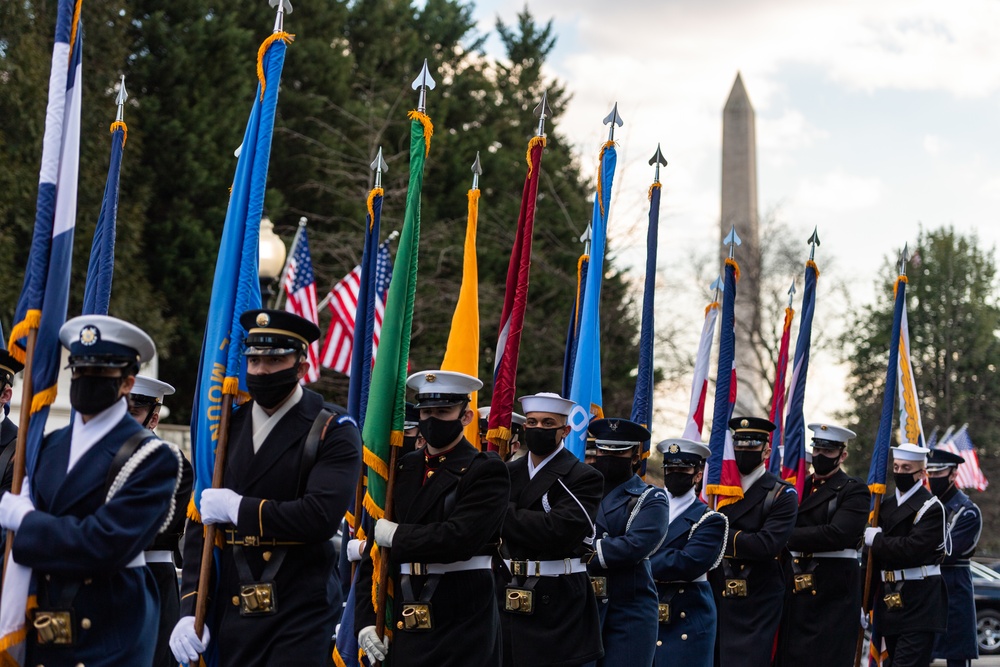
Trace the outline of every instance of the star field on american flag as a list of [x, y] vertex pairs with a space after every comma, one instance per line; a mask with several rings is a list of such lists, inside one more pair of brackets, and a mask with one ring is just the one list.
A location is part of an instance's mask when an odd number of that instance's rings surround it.
[[[283, 285], [287, 297], [285, 309], [318, 325], [318, 319], [315, 278], [310, 254], [306, 227], [302, 226], [296, 236]], [[319, 346], [318, 341], [310, 345], [308, 351], [309, 370], [303, 380], [304, 384], [314, 382], [320, 377]]]

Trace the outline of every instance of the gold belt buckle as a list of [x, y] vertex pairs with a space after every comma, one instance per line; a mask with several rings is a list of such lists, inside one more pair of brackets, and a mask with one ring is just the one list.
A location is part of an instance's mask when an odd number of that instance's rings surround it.
[[729, 598], [740, 597], [747, 597], [747, 580], [743, 579], [725, 579], [725, 587], [723, 591], [723, 597]]
[[242, 542], [242, 546], [249, 547], [260, 547], [260, 536], [244, 536]]
[[793, 591], [797, 594], [801, 592], [813, 590], [814, 588], [814, 578], [812, 573], [803, 573], [794, 575], [793, 580], [794, 587]]
[[670, 623], [670, 605], [665, 603], [660, 603], [658, 606], [658, 622], [667, 624]]
[[425, 576], [427, 573], [427, 568], [426, 564], [422, 563], [411, 563], [410, 565], [411, 575], [416, 576]]
[[896, 579], [894, 571], [884, 571], [884, 581], [888, 583], [895, 583]]
[[511, 572], [513, 576], [527, 576], [528, 565], [528, 561], [524, 560], [512, 560], [510, 564]]
[[534, 610], [533, 601], [533, 590], [513, 587], [507, 587], [505, 598], [505, 611], [528, 615], [532, 614]]
[[607, 588], [607, 577], [590, 577], [590, 581], [596, 597], [600, 599], [608, 597]]
[[274, 584], [270, 582], [259, 582], [242, 586], [240, 597], [241, 606], [240, 610], [241, 616], [269, 615], [275, 613], [276, 607]]
[[73, 629], [73, 619], [71, 610], [35, 610], [33, 624], [36, 631], [37, 642], [41, 645], [57, 645], [68, 646], [74, 644]]
[[422, 602], [418, 603], [404, 603], [402, 609], [403, 629], [410, 631], [430, 631], [433, 627], [430, 603]]
[[903, 608], [903, 602], [901, 597], [901, 593], [897, 591], [898, 592], [892, 592], [884, 596], [884, 601], [888, 610], [897, 610]]

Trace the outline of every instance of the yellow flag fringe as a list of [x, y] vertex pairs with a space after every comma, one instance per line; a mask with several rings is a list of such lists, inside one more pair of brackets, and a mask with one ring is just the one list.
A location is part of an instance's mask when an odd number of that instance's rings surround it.
[[370, 192], [367, 199], [367, 209], [369, 217], [369, 229], [372, 228], [374, 221], [374, 215], [373, 204], [376, 196], [384, 196], [384, 188], [373, 188]]
[[530, 177], [533, 170], [533, 166], [531, 158], [531, 152], [534, 147], [540, 145], [543, 149], [546, 145], [546, 137], [542, 136], [536, 136], [529, 141], [526, 153], [526, 160], [528, 167], [528, 171], [527, 176]]
[[424, 132], [425, 148], [425, 158], [429, 153], [431, 144], [431, 140], [434, 132], [433, 124], [429, 116], [417, 110], [411, 110], [408, 114], [408, 119], [418, 121], [422, 124]]
[[741, 274], [739, 266], [735, 259], [731, 258], [726, 258], [725, 265], [730, 265], [734, 267], [735, 278], [738, 282]]
[[80, 24], [80, 20], [83, 0], [76, 0], [72, 22], [69, 52], [69, 57], [71, 60], [78, 32], [78, 28]]
[[608, 141], [603, 144], [599, 155], [597, 181], [597, 197], [602, 217], [605, 215], [602, 193], [603, 187], [601, 175], [602, 175], [603, 156], [608, 148], [612, 148], [616, 145], [614, 141]]
[[123, 138], [122, 147], [124, 147], [127, 141], [128, 128], [124, 121], [116, 121], [111, 124], [109, 132], [113, 134], [117, 129], [123, 130], [124, 134]]
[[816, 263], [812, 260], [808, 260], [806, 263], [806, 266], [812, 268], [815, 272], [817, 279], [820, 275], [820, 272]]
[[648, 191], [647, 198], [650, 202], [651, 200], [654, 189], [661, 189], [663, 184], [656, 182], [651, 185]]
[[908, 278], [904, 275], [899, 275], [894, 285], [894, 298], [897, 296], [898, 288], [900, 283], [908, 283]]
[[46, 407], [50, 406], [54, 403], [57, 393], [58, 386], [54, 385], [34, 394], [32, 398], [31, 410], [31, 414], [34, 414]]
[[720, 306], [719, 302], [715, 301], [707, 305], [705, 309], [705, 315], [707, 316], [712, 309], [718, 310]]
[[289, 33], [284, 31], [279, 31], [269, 36], [264, 40], [259, 48], [257, 58], [257, 76], [261, 86], [261, 94], [260, 98], [263, 102], [264, 93], [266, 86], [266, 80], [263, 67], [263, 58], [270, 45], [276, 41], [281, 40], [288, 44], [294, 41], [295, 35]]

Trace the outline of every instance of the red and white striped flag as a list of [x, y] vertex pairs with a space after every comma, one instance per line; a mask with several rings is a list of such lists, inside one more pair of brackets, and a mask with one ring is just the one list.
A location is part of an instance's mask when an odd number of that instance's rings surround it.
[[957, 468], [956, 486], [961, 489], [973, 488], [979, 491], [986, 490], [988, 482], [980, 467], [978, 457], [973, 444], [967, 430], [967, 423], [954, 435], [936, 447], [961, 456], [966, 460]]
[[[295, 238], [283, 285], [286, 295], [285, 310], [310, 321], [318, 325], [318, 320], [315, 278], [311, 260], [305, 223], [301, 222]], [[303, 384], [314, 382], [320, 378], [318, 341], [314, 341], [308, 348], [309, 369], [303, 380]]]
[[[361, 266], [357, 265], [351, 272], [335, 285], [325, 301], [331, 313], [331, 321], [320, 356], [322, 366], [350, 376], [350, 370], [353, 339], [361, 275]], [[385, 308], [385, 300], [392, 274], [392, 264], [389, 251], [389, 238], [379, 245], [376, 263], [375, 290], [375, 318], [372, 351], [372, 361], [374, 365]]]
[[685, 429], [682, 437], [697, 442], [702, 442], [702, 432], [707, 391], [711, 351], [719, 308], [719, 304], [716, 300], [706, 307], [706, 313], [698, 349], [690, 400], [689, 413]]

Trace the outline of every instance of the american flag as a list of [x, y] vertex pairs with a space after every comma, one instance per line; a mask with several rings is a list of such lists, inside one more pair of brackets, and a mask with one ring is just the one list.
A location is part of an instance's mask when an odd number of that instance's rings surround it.
[[956, 486], [961, 489], [973, 488], [979, 491], [985, 490], [988, 485], [988, 481], [980, 469], [978, 457], [967, 429], [968, 424], [964, 424], [959, 431], [949, 439], [942, 438], [943, 442], [937, 445], [938, 448], [964, 457], [965, 461], [958, 468], [957, 473]]
[[[349, 376], [350, 370], [354, 330], [362, 266], [358, 265], [331, 290], [327, 300], [331, 315], [331, 320], [320, 358], [323, 367], [329, 368]], [[372, 361], [374, 364], [384, 312], [386, 296], [392, 276], [392, 265], [389, 249], [390, 238], [379, 244], [376, 262], [376, 277], [375, 319], [372, 352]]]
[[[309, 249], [306, 226], [302, 223], [295, 238], [283, 285], [287, 297], [285, 307], [286, 311], [293, 313], [318, 325], [318, 319], [315, 278]], [[318, 340], [309, 345], [308, 354], [309, 369], [304, 379], [304, 383], [315, 382], [320, 377]]]

